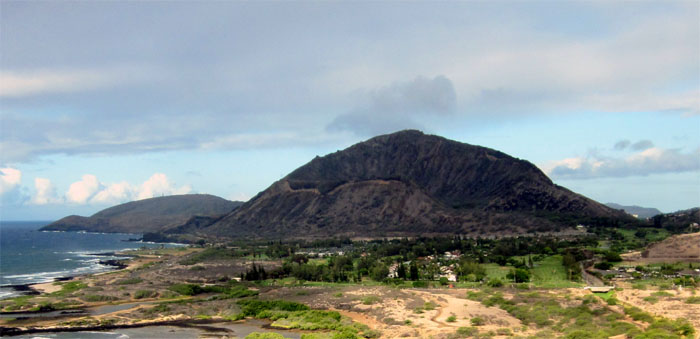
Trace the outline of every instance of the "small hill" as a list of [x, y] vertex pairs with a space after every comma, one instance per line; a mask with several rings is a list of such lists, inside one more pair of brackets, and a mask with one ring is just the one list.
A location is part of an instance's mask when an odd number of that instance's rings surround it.
[[622, 205], [614, 203], [606, 203], [605, 205], [611, 208], [619, 210], [623, 210], [627, 213], [631, 215], [635, 216], [640, 219], [645, 219], [650, 218], [656, 215], [663, 214], [659, 209], [653, 208], [642, 207], [634, 205], [630, 206]]
[[89, 217], [73, 215], [63, 218], [44, 227], [40, 230], [53, 231], [82, 231], [116, 233], [135, 233], [158, 232], [164, 231], [171, 227], [179, 226], [196, 216], [210, 217], [223, 215], [232, 211], [243, 203], [226, 200], [217, 196], [202, 194], [187, 194], [152, 198], [130, 202], [105, 209]]
[[375, 137], [324, 157], [317, 157], [272, 185], [239, 208], [209, 226], [196, 228], [198, 233], [212, 237], [258, 237], [267, 238], [348, 236], [352, 237], [436, 235], [445, 234], [502, 235], [532, 231], [558, 231], [581, 222], [616, 222], [633, 220], [630, 216], [556, 185], [533, 164], [492, 149], [458, 142], [412, 130]]
[[674, 235], [658, 243], [652, 244], [644, 251], [642, 253], [642, 258], [667, 259], [670, 261], [677, 260], [700, 260], [700, 232], [695, 233]]

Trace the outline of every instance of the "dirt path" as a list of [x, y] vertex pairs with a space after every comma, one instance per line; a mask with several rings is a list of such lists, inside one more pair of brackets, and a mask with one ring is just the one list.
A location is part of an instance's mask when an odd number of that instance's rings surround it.
[[605, 286], [604, 282], [602, 280], [595, 276], [588, 273], [585, 268], [581, 264], [581, 270], [583, 280], [590, 286]]

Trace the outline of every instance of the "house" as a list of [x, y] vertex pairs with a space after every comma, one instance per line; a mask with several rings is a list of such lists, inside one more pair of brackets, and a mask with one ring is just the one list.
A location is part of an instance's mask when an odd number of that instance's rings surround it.
[[456, 282], [457, 280], [457, 276], [455, 272], [454, 271], [453, 267], [447, 266], [441, 266], [440, 269], [440, 273], [438, 274], [438, 278], [447, 278], [448, 281], [452, 282]]

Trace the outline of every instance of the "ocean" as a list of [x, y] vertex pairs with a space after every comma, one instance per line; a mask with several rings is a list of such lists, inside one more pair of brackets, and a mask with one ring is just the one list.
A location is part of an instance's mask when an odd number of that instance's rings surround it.
[[121, 257], [97, 254], [128, 249], [137, 249], [142, 247], [183, 246], [176, 244], [166, 244], [148, 243], [128, 241], [129, 239], [140, 238], [140, 234], [118, 234], [75, 232], [42, 232], [37, 230], [51, 222], [34, 221], [18, 222], [0, 221], [0, 298], [5, 298], [17, 295], [17, 290], [2, 286], [39, 283], [52, 281], [57, 278], [108, 271], [115, 267], [99, 264], [99, 260], [120, 259], [126, 259]]

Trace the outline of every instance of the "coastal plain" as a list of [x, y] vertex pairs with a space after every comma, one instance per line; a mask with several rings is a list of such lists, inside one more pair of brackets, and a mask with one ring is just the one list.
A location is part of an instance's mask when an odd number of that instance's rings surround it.
[[[582, 331], [597, 327], [616, 338], [637, 338], [662, 323], [683, 324], [700, 328], [700, 304], [687, 302], [697, 299], [695, 288], [673, 288], [663, 282], [655, 282], [641, 287], [630, 282], [619, 282], [611, 293], [599, 295], [584, 289], [582, 284], [558, 288], [544, 287], [542, 276], [528, 284], [508, 284], [494, 288], [482, 283], [429, 283], [418, 288], [410, 284], [388, 284], [365, 279], [356, 282], [336, 283], [306, 281], [288, 278], [253, 281], [238, 280], [254, 265], [273, 272], [283, 262], [260, 255], [235, 258], [201, 257], [206, 248], [188, 247], [163, 249], [145, 249], [123, 253], [133, 257], [124, 269], [77, 277], [70, 280], [32, 285], [39, 294], [0, 301], [3, 314], [0, 323], [3, 335], [89, 330], [113, 330], [121, 328], [153, 328], [157, 326], [176, 326], [201, 337], [233, 338], [275, 333], [287, 338], [342, 338], [341, 333], [350, 332], [356, 337], [375, 338], [463, 338], [471, 337], [520, 338], [574, 337], [567, 327], [580, 327]], [[303, 309], [285, 313], [285, 317], [245, 313], [249, 300], [303, 305]], [[494, 276], [502, 275], [496, 267], [489, 266], [489, 273]], [[313, 317], [298, 312], [322, 312]], [[548, 260], [536, 262], [545, 268]], [[689, 332], [690, 337], [698, 337], [694, 332]], [[282, 311], [272, 308], [271, 314]], [[645, 314], [640, 317], [633, 309]], [[590, 337], [600, 337], [601, 332]], [[652, 304], [653, 296], [659, 296]]]

